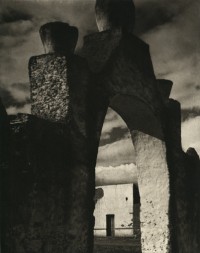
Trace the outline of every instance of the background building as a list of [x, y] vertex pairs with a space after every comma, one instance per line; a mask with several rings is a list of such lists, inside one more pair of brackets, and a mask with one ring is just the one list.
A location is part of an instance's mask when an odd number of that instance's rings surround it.
[[140, 231], [139, 213], [140, 207], [140, 202], [139, 193], [138, 189], [137, 184], [130, 184], [125, 184], [109, 185], [103, 186], [96, 188], [96, 192], [95, 201], [96, 203], [94, 215], [95, 217], [95, 221], [94, 236], [105, 236], [128, 237], [135, 236], [139, 235]]

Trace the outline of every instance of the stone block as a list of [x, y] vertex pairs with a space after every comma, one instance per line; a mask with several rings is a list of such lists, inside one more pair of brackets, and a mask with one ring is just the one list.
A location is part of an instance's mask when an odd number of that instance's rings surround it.
[[111, 98], [118, 94], [134, 96], [146, 103], [157, 115], [162, 110], [163, 104], [158, 88], [158, 85], [155, 77], [150, 55], [149, 50], [149, 46], [137, 37], [129, 33], [125, 34], [119, 31], [108, 30], [103, 32], [85, 36], [84, 44], [81, 53], [81, 55], [87, 59], [91, 71], [95, 73], [96, 79], [99, 84], [106, 92], [109, 96]]
[[69, 108], [69, 84], [67, 78], [67, 61], [65, 56], [59, 56], [52, 54], [44, 55], [32, 57], [29, 62], [29, 71], [31, 87], [31, 114], [35, 115], [44, 119], [48, 119], [54, 121], [60, 121], [65, 122], [67, 116]]
[[8, 190], [6, 201], [6, 212], [4, 213], [5, 227], [5, 234], [3, 252], [21, 253], [25, 252], [40, 253], [58, 253], [62, 252], [69, 253], [80, 253], [92, 252], [93, 238], [93, 217], [94, 201], [93, 203], [95, 175], [88, 164], [80, 163], [73, 151], [73, 140], [68, 124], [53, 122], [38, 118], [32, 115], [19, 115], [11, 118], [11, 140], [12, 148], [10, 152], [10, 160], [9, 169], [5, 179]]

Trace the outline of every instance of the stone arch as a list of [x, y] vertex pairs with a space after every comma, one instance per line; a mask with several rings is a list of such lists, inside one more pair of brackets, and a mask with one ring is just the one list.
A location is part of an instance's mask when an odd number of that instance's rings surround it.
[[136, 164], [138, 172], [138, 182], [141, 201], [141, 212], [140, 216], [141, 222], [141, 232], [142, 252], [155, 252], [155, 248], [157, 252], [169, 252], [169, 241], [168, 239], [170, 234], [169, 229], [169, 212], [170, 190], [169, 173], [166, 156], [166, 148], [161, 120], [159, 120], [149, 108], [148, 105], [133, 96], [121, 95], [117, 95], [111, 99], [109, 106], [120, 115], [127, 125], [130, 131], [133, 144], [135, 149], [136, 159]]
[[148, 252], [148, 250], [155, 252], [155, 248], [159, 252], [169, 252], [170, 243], [169, 238], [170, 233], [169, 229], [170, 219], [169, 215], [170, 197], [170, 191], [169, 172], [166, 155], [166, 145], [161, 121], [154, 113], [147, 104], [136, 97], [132, 96], [118, 94], [111, 99], [109, 106], [111, 108], [121, 117], [129, 129], [136, 156], [135, 160], [138, 172], [138, 183], [141, 200], [141, 209], [140, 213], [141, 227], [141, 232], [142, 252]]

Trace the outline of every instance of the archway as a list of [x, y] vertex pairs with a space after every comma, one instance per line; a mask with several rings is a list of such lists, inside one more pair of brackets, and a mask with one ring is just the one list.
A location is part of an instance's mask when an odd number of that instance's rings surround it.
[[137, 168], [139, 189], [141, 200], [141, 211], [140, 215], [141, 223], [141, 228], [142, 236], [141, 234], [142, 248], [143, 252], [152, 249], [152, 253], [155, 248], [163, 252], [167, 252], [169, 245], [169, 240], [167, 239], [169, 236], [169, 191], [170, 193], [169, 184], [169, 175], [166, 157], [166, 150], [163, 131], [161, 121], [146, 104], [133, 96], [117, 95], [110, 102], [110, 107], [117, 112], [127, 125], [130, 132], [133, 145], [135, 149], [135, 161]]
[[[135, 186], [137, 186], [137, 171], [135, 163], [134, 147], [131, 140], [131, 134], [126, 124], [119, 114], [109, 107], [104, 121], [99, 148], [96, 170], [96, 187], [95, 202], [96, 204], [94, 213], [95, 221], [94, 233], [95, 237], [94, 244], [95, 242], [95, 252], [99, 250], [99, 247], [106, 247], [107, 243], [113, 242], [112, 250], [115, 250], [116, 245], [120, 243], [123, 237], [123, 247], [124, 247], [131, 252], [137, 247], [137, 249], [141, 245], [140, 241], [139, 214], [139, 204], [135, 196], [140, 193], [135, 190]], [[103, 245], [99, 245], [100, 241]], [[113, 232], [111, 234], [111, 227]]]

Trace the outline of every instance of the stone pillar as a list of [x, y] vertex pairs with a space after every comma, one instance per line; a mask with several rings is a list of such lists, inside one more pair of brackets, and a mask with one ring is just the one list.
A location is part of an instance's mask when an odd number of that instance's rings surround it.
[[8, 146], [9, 140], [8, 142], [9, 136], [9, 120], [5, 109], [1, 100], [0, 98], [0, 155], [0, 161], [3, 167], [3, 163], [7, 161], [8, 150], [9, 150]]
[[[89, 156], [90, 150], [89, 146], [88, 125], [88, 118], [87, 114], [88, 104], [89, 75], [86, 62], [80, 57], [73, 55], [77, 40], [77, 29], [66, 24], [56, 22], [47, 24], [41, 27], [40, 32], [45, 49], [48, 54], [32, 58], [29, 65], [32, 95], [32, 113], [40, 117], [65, 123], [68, 134], [68, 148], [66, 156], [70, 161], [70, 165], [63, 168], [63, 174], [70, 172], [70, 179], [69, 198], [62, 201], [68, 201], [70, 206], [69, 210], [64, 209], [66, 212], [66, 217], [63, 221], [66, 227], [67, 231], [65, 235], [64, 252], [79, 252], [83, 253], [92, 251], [93, 243], [93, 213], [94, 205], [93, 201], [95, 188], [95, 177], [92, 159]], [[56, 250], [52, 248], [52, 253]]]
[[200, 233], [200, 217], [199, 212], [200, 208], [199, 201], [200, 190], [199, 186], [200, 172], [200, 161], [195, 149], [189, 149], [186, 154], [182, 151], [181, 140], [181, 112], [180, 103], [171, 99], [166, 104], [166, 108], [165, 112], [166, 118], [166, 127], [165, 131], [167, 148], [167, 157], [170, 170], [171, 192], [170, 210], [171, 228], [171, 236], [172, 252], [185, 253], [196, 253], [200, 251], [199, 237]]
[[41, 27], [40, 33], [45, 47], [46, 54], [32, 57], [29, 63], [29, 72], [31, 88], [32, 115], [19, 115], [12, 124], [12, 144], [13, 150], [11, 160], [12, 162], [10, 172], [11, 177], [8, 182], [10, 187], [9, 200], [10, 207], [7, 219], [7, 227], [6, 252], [25, 253], [29, 252], [36, 253], [87, 253], [92, 252], [93, 244], [93, 219], [95, 183], [94, 165], [93, 158], [89, 159], [91, 150], [90, 145], [87, 115], [88, 106], [87, 102], [89, 79], [87, 64], [82, 58], [73, 54], [77, 38], [77, 29], [61, 22], [47, 24]]
[[5, 218], [6, 210], [6, 203], [7, 193], [6, 176], [8, 172], [9, 150], [9, 120], [5, 109], [0, 98], [0, 252], [5, 252], [4, 250], [5, 244], [4, 246], [5, 240], [5, 230], [6, 222]]
[[[69, 26], [68, 24], [59, 22], [51, 23], [43, 25], [40, 29], [40, 33], [46, 54], [32, 57], [29, 62], [29, 72], [31, 84], [31, 113], [41, 118], [53, 121], [66, 122], [69, 112], [70, 91], [69, 90], [71, 78], [72, 74], [70, 68], [72, 64], [70, 62], [74, 61], [76, 57], [73, 54], [78, 38], [78, 32], [77, 28]], [[75, 84], [77, 87], [76, 80], [75, 79]], [[79, 58], [79, 65], [81, 60]]]
[[[186, 234], [183, 233], [184, 237], [181, 237], [181, 239], [180, 243], [183, 243], [185, 247], [181, 249], [181, 253], [189, 252], [190, 253], [194, 252], [196, 253], [200, 251], [200, 243], [199, 239], [200, 235], [200, 186], [199, 182], [200, 178], [200, 160], [199, 156], [195, 150], [194, 148], [189, 148], [186, 153], [185, 159], [186, 169], [186, 183], [187, 187], [184, 188], [186, 193], [187, 209], [187, 215], [185, 218], [185, 222], [189, 223], [189, 229], [187, 233], [187, 237], [186, 238]], [[181, 223], [181, 225], [180, 229], [184, 229], [184, 223]]]
[[132, 138], [135, 149], [136, 155], [136, 163], [138, 171], [138, 182], [140, 194], [141, 204], [141, 211], [140, 215], [141, 227], [141, 231], [142, 253], [153, 252], [151, 253], [158, 252], [167, 253], [171, 252], [170, 249], [170, 231], [169, 227], [170, 223], [169, 214], [170, 190], [169, 172], [166, 159], [166, 147], [163, 141], [149, 135], [136, 131], [132, 131]]
[[166, 147], [162, 125], [161, 114], [164, 102], [159, 90], [157, 81], [154, 72], [149, 51], [149, 46], [131, 33], [134, 23], [134, 7], [132, 1], [96, 0], [96, 15], [97, 25], [100, 32], [86, 36], [84, 42], [81, 54], [87, 59], [90, 69], [94, 76], [95, 81], [94, 83], [99, 85], [108, 98], [109, 106], [117, 112], [123, 118], [132, 134], [133, 143], [136, 149], [137, 157], [137, 163], [139, 174], [139, 188], [141, 199], [141, 211], [142, 253], [159, 252], [170, 253], [170, 231], [169, 227], [170, 221], [169, 216], [170, 186], [169, 171], [166, 156]]

